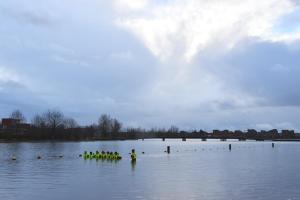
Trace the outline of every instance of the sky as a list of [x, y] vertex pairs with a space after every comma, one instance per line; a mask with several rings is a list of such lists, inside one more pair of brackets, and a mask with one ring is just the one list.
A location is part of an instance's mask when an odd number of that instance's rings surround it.
[[81, 125], [94, 124], [102, 113], [107, 113], [123, 122], [124, 126], [152, 128], [167, 127], [174, 125], [187, 130], [199, 129], [208, 130], [216, 129], [245, 130], [249, 128], [260, 129], [294, 129], [300, 131], [300, 0], [265, 0], [261, 1], [245, 0], [209, 0], [53, 0], [49, 1], [33, 0], [1, 0], [0, 8], [0, 117], [7, 117], [12, 110], [19, 109], [24, 113], [29, 121], [36, 114], [49, 109], [61, 110], [65, 115], [75, 118]]

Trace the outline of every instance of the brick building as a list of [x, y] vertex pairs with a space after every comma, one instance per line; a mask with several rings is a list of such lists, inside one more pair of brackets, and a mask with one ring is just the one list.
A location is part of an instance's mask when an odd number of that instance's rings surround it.
[[21, 120], [17, 119], [9, 118], [3, 118], [2, 121], [1, 127], [4, 129], [10, 129], [14, 128], [23, 129], [28, 129], [30, 128], [30, 124], [25, 123], [21, 123]]

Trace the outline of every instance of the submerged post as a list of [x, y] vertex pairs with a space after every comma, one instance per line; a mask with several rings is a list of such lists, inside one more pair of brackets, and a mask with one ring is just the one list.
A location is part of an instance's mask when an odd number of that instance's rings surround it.
[[274, 148], [275, 144], [273, 142], [272, 144], [272, 148]]
[[170, 154], [170, 146], [167, 146], [167, 153]]
[[229, 149], [231, 152], [231, 144], [229, 144]]

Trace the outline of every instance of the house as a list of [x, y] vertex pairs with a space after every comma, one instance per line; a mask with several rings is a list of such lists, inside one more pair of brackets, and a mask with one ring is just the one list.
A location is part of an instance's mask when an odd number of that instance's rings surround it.
[[19, 119], [7, 118], [3, 118], [2, 121], [2, 128], [5, 129], [11, 129], [15, 128], [20, 129], [28, 129], [30, 128], [30, 124], [25, 123], [21, 123], [21, 120]]
[[295, 134], [294, 130], [282, 130], [282, 132], [281, 133], [284, 138], [288, 138], [296, 136], [295, 135]]
[[3, 118], [2, 121], [2, 128], [4, 129], [13, 128], [17, 128], [17, 125], [20, 124], [21, 121], [19, 119], [7, 118]]

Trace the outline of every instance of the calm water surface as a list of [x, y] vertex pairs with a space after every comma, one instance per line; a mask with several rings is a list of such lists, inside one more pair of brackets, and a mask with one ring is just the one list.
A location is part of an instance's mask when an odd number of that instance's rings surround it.
[[[285, 200], [300, 199], [300, 143], [288, 142], [281, 142], [275, 143], [275, 148], [271, 148], [271, 142], [243, 142], [233, 141], [221, 142], [212, 140], [205, 142], [198, 140], [188, 140], [184, 142], [177, 140], [148, 140], [142, 141], [73, 142], [33, 143], [0, 143], [0, 199], [11, 200], [58, 200], [67, 199], [80, 200], [85, 199], [89, 200], [108, 199], [172, 199], [242, 200], [264, 199], [271, 200]], [[102, 150], [109, 151], [119, 151], [123, 157], [122, 161], [116, 162], [89, 160], [84, 160], [78, 156], [85, 150], [90, 151]], [[137, 164], [131, 165], [128, 152], [134, 147], [138, 154]], [[171, 154], [164, 153], [168, 144], [171, 146]], [[16, 155], [17, 161], [10, 160], [11, 155]], [[228, 150], [228, 143], [232, 143], [232, 152]], [[36, 155], [42, 155], [43, 160], [37, 160]], [[61, 154], [65, 158], [58, 158]]]

